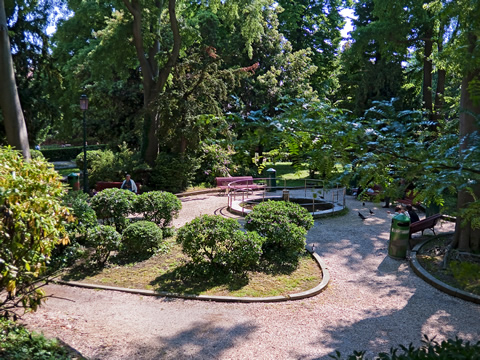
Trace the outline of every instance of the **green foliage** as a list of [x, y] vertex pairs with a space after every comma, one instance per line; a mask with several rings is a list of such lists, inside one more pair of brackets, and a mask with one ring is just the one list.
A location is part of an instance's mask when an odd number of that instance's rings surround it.
[[[89, 185], [90, 188], [94, 188], [97, 181], [120, 181], [124, 179], [126, 173], [130, 173], [134, 179], [135, 177], [135, 169], [139, 167], [138, 164], [137, 158], [132, 151], [128, 149], [127, 145], [124, 143], [119, 148], [119, 152], [114, 152], [110, 150], [99, 150], [87, 151], [87, 166]], [[76, 164], [79, 169], [83, 169], [84, 154], [80, 153], [76, 158]]]
[[164, 229], [170, 225], [172, 220], [177, 217], [182, 207], [181, 201], [174, 195], [168, 192], [158, 191], [152, 191], [150, 192], [146, 192], [136, 197], [134, 205], [135, 213], [141, 213], [145, 220], [151, 221], [157, 224], [160, 228]]
[[202, 155], [201, 158], [201, 164], [196, 177], [196, 182], [199, 183], [205, 182], [214, 186], [216, 177], [226, 177], [230, 175], [232, 164], [231, 156], [233, 155], [233, 151], [229, 148], [226, 149], [217, 144], [208, 145], [204, 143], [200, 151]]
[[[68, 147], [41, 149], [40, 151], [46, 159], [47, 159], [51, 162], [56, 161], [69, 161], [73, 159], [76, 159], [77, 155], [82, 154], [82, 161], [83, 159], [83, 146], [68, 146]], [[87, 160], [88, 158], [88, 151], [100, 151], [106, 148], [106, 145], [89, 145], [87, 149]], [[83, 169], [83, 164], [81, 168]]]
[[40, 150], [30, 149], [30, 152], [32, 159], [38, 160], [36, 159], [44, 159], [44, 156]]
[[151, 173], [150, 184], [157, 189], [174, 193], [180, 192], [186, 189], [193, 181], [195, 173], [200, 166], [200, 160], [188, 155], [183, 155], [160, 153], [156, 160], [155, 166]]
[[314, 223], [312, 215], [305, 209], [296, 203], [269, 200], [255, 206], [251, 212], [245, 217], [245, 228], [249, 231], [255, 231], [266, 239], [263, 245], [264, 252], [267, 257], [272, 257], [286, 262], [295, 261], [305, 248], [307, 231], [312, 227]]
[[127, 217], [131, 212], [136, 195], [129, 191], [115, 188], [111, 188], [101, 191], [91, 198], [91, 206], [95, 212], [98, 219], [102, 220], [104, 225], [113, 225], [120, 234], [128, 223]]
[[453, 261], [448, 264], [456, 280], [468, 291], [476, 294], [480, 294], [480, 264], [472, 262], [464, 261]]
[[7, 310], [9, 306], [15, 306], [19, 302], [25, 307], [35, 310], [38, 306], [44, 294], [42, 290], [34, 288], [33, 284], [44, 270], [53, 249], [57, 244], [67, 244], [69, 240], [65, 230], [65, 223], [74, 220], [67, 208], [63, 206], [61, 200], [64, 190], [58, 175], [50, 165], [44, 160], [32, 160], [26, 163], [20, 152], [7, 148], [0, 148], [0, 155], [0, 224], [0, 291], [5, 292], [7, 296], [2, 298], [0, 305], [0, 310]]
[[49, 360], [53, 359], [58, 360], [67, 360], [72, 358], [67, 349], [61, 346], [56, 339], [52, 340], [46, 338], [42, 335], [30, 332], [22, 326], [8, 320], [0, 319], [0, 358], [4, 360]]
[[125, 256], [143, 258], [151, 256], [156, 250], [160, 248], [163, 236], [162, 231], [155, 223], [148, 221], [139, 221], [129, 225], [122, 234], [121, 254]]
[[[440, 343], [430, 339], [425, 335], [424, 345], [420, 347], [415, 347], [411, 344], [407, 347], [400, 345], [399, 348], [391, 348], [389, 353], [381, 353], [373, 359], [384, 360], [414, 360], [455, 359], [476, 360], [480, 359], [480, 342], [475, 343], [471, 343], [458, 338], [445, 340]], [[366, 360], [365, 351], [354, 351], [353, 354], [344, 358], [339, 351], [335, 351], [335, 355], [330, 355], [331, 358], [338, 360], [346, 359], [347, 360]]]
[[236, 220], [224, 218], [218, 215], [204, 215], [196, 218], [184, 226], [178, 231], [177, 242], [182, 244], [183, 252], [192, 258], [193, 263], [198, 265], [206, 263], [225, 270], [238, 273], [244, 272], [258, 264], [262, 253], [261, 247], [264, 240], [255, 232], [249, 232], [245, 233], [240, 230], [240, 225]]
[[121, 243], [122, 237], [112, 226], [106, 225], [100, 225], [88, 230], [86, 245], [94, 248], [95, 252], [92, 257], [94, 262], [102, 266], [106, 263], [112, 251], [117, 251], [119, 248]]
[[66, 229], [72, 242], [76, 241], [82, 244], [88, 229], [95, 227], [98, 223], [96, 214], [88, 202], [89, 196], [81, 191], [72, 191], [63, 196], [63, 203], [67, 206], [72, 209], [72, 213], [75, 218], [75, 221], [67, 224]]

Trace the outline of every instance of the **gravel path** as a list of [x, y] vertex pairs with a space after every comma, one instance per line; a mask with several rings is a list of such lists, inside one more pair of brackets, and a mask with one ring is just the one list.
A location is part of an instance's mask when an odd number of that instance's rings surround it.
[[[357, 210], [367, 216], [368, 210], [359, 202], [347, 196], [347, 205], [351, 211], [344, 217], [316, 220], [314, 228], [310, 230], [307, 241], [325, 261], [330, 271], [331, 281], [328, 289], [315, 297], [301, 301], [266, 304], [234, 304], [147, 297], [108, 291], [100, 291], [53, 285], [47, 287], [48, 292], [60, 298], [51, 298], [38, 312], [24, 316], [29, 328], [60, 338], [90, 359], [329, 359], [328, 355], [339, 349], [343, 355], [351, 354], [353, 350], [366, 350], [369, 358], [381, 351], [388, 351], [392, 346], [413, 344], [420, 345], [424, 334], [440, 340], [457, 336], [473, 341], [480, 341], [480, 306], [447, 295], [431, 287], [416, 276], [405, 261], [393, 260], [387, 256], [390, 221], [385, 210], [366, 203], [375, 213], [364, 221], [358, 217]], [[213, 195], [201, 195], [182, 199], [183, 210], [174, 225], [179, 226], [201, 214], [213, 213], [230, 215], [225, 210], [226, 198]], [[446, 223], [437, 229], [444, 232], [453, 230], [452, 224]]]

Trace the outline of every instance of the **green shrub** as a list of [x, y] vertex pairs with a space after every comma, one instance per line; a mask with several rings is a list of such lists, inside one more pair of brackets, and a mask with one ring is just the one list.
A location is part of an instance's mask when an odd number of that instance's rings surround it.
[[156, 159], [155, 166], [151, 173], [150, 184], [156, 189], [176, 193], [183, 191], [192, 183], [195, 173], [200, 166], [200, 161], [187, 155], [182, 156], [174, 154], [160, 153]]
[[[69, 147], [47, 148], [42, 148], [40, 151], [46, 159], [47, 159], [51, 162], [56, 161], [69, 161], [76, 158], [79, 153], [83, 154], [83, 146], [67, 146]], [[107, 145], [89, 145], [87, 148], [87, 153], [89, 151], [105, 149]]]
[[63, 347], [54, 339], [50, 340], [41, 335], [30, 332], [22, 326], [8, 320], [0, 319], [0, 358], [4, 360], [49, 360], [53, 359], [60, 360], [67, 360], [72, 358], [67, 349]]
[[263, 240], [257, 233], [245, 233], [240, 230], [240, 225], [236, 220], [224, 218], [218, 215], [204, 215], [193, 220], [184, 226], [178, 231], [177, 238], [177, 242], [182, 244], [183, 252], [192, 258], [193, 263], [197, 264], [208, 263], [212, 265], [236, 272], [242, 272], [258, 264], [262, 253], [261, 248]]
[[[446, 340], [439, 343], [433, 340], [429, 340], [425, 335], [424, 345], [420, 347], [415, 347], [411, 344], [407, 347], [400, 345], [399, 348], [391, 348], [389, 353], [380, 353], [379, 356], [373, 359], [390, 360], [422, 360], [449, 359], [480, 360], [480, 342], [473, 343], [457, 338], [455, 340], [451, 339]], [[331, 358], [338, 360], [344, 359], [353, 360], [366, 360], [365, 351], [354, 351], [353, 354], [346, 357], [342, 357], [341, 353], [336, 350], [335, 355], [330, 355]]]
[[112, 188], [101, 191], [91, 198], [91, 206], [95, 212], [98, 219], [102, 220], [104, 225], [113, 225], [120, 234], [128, 223], [128, 219], [126, 218], [131, 212], [136, 195], [129, 191], [115, 188]]
[[41, 159], [46, 159], [40, 150], [30, 149], [30, 154], [32, 159], [36, 160]]
[[245, 218], [245, 229], [249, 231], [255, 231], [265, 238], [263, 249], [266, 256], [276, 254], [275, 259], [283, 259], [288, 262], [297, 258], [300, 253], [304, 251], [306, 243], [306, 236], [307, 232], [314, 224], [313, 218], [310, 213], [299, 205], [291, 202], [275, 201], [269, 201], [256, 205], [253, 209]]
[[[116, 173], [114, 167], [114, 153], [110, 150], [89, 150], [87, 153], [87, 170], [89, 187], [94, 188], [97, 181], [119, 181], [123, 178]], [[84, 169], [84, 153], [79, 153], [75, 160], [76, 164], [79, 169]]]
[[208, 145], [203, 143], [201, 150], [201, 165], [196, 175], [196, 182], [200, 183], [204, 182], [215, 186], [215, 177], [226, 177], [230, 175], [232, 162], [231, 157], [234, 152], [229, 149], [225, 149], [217, 144]]
[[147, 257], [160, 248], [163, 236], [162, 231], [155, 223], [148, 221], [140, 221], [133, 223], [126, 228], [122, 235], [121, 251], [124, 256]]
[[163, 229], [170, 225], [172, 220], [178, 216], [178, 214], [182, 207], [181, 201], [174, 195], [170, 193], [161, 191], [154, 191], [150, 192], [144, 193], [136, 197], [134, 205], [135, 212], [143, 214], [144, 219], [155, 223]]
[[43, 271], [52, 251], [57, 244], [67, 244], [69, 240], [65, 228], [67, 221], [73, 219], [66, 207], [62, 205], [61, 198], [65, 190], [56, 171], [44, 159], [25, 161], [19, 151], [15, 151], [10, 148], [0, 148], [0, 286], [0, 292], [6, 292], [9, 296], [1, 296], [0, 303], [0, 310], [4, 310], [9, 306], [21, 305], [35, 310], [39, 304], [44, 294], [42, 290], [35, 290], [33, 285]]
[[95, 211], [92, 209], [87, 201], [88, 195], [80, 191], [72, 191], [65, 194], [63, 198], [63, 204], [71, 209], [75, 220], [65, 225], [65, 228], [68, 234], [70, 240], [69, 244], [56, 246], [52, 252], [50, 261], [49, 262], [49, 270], [53, 271], [63, 267], [68, 266], [77, 258], [82, 255], [82, 249], [81, 245], [85, 245], [85, 242], [88, 229], [92, 228], [98, 225]]
[[109, 257], [111, 252], [119, 249], [121, 243], [122, 237], [112, 226], [104, 225], [100, 225], [93, 228], [88, 231], [87, 242], [87, 246], [95, 248], [95, 252], [93, 256], [93, 262], [103, 266], [107, 261]]

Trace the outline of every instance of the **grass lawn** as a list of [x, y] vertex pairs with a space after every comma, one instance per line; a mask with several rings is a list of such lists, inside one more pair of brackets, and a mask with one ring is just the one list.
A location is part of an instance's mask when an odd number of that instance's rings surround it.
[[182, 294], [195, 294], [232, 296], [263, 297], [291, 294], [311, 289], [320, 283], [322, 279], [322, 274], [320, 269], [309, 253], [301, 256], [297, 268], [264, 265], [261, 271], [249, 272], [244, 276], [230, 274], [207, 267], [200, 268], [189, 263], [187, 258], [181, 251], [181, 246], [175, 243], [175, 238], [168, 238], [167, 241], [170, 249], [168, 253], [156, 255], [147, 260], [129, 264], [115, 264], [115, 258], [108, 267], [94, 271], [76, 267], [65, 273], [62, 279], [88, 283], [129, 288], [171, 292]]

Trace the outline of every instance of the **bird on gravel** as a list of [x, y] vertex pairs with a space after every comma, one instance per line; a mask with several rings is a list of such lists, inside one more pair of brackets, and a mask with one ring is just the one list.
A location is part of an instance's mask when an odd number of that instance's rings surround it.
[[367, 219], [366, 218], [364, 215], [359, 212], [358, 211], [358, 216], [363, 220]]
[[369, 208], [369, 213], [372, 215], [374, 215], [374, 212], [370, 209]]
[[365, 207], [365, 202], [364, 203], [363, 201], [362, 206]]

